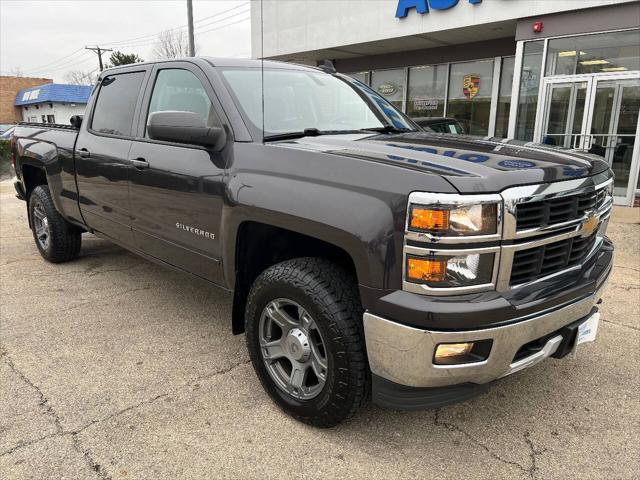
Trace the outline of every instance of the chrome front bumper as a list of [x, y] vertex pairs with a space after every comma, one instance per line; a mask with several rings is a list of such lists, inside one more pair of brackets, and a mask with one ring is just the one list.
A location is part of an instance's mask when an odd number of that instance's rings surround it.
[[[552, 355], [560, 345], [561, 336], [551, 337], [541, 351], [514, 362], [515, 355], [523, 345], [551, 334], [570, 324], [589, 315], [600, 298], [605, 282], [592, 295], [558, 309], [500, 327], [479, 330], [450, 332], [423, 330], [403, 325], [367, 312], [363, 317], [366, 342], [370, 367], [373, 374], [401, 385], [416, 387], [439, 387], [467, 383], [484, 384], [531, 366]], [[490, 338], [493, 342], [488, 358], [480, 362], [457, 365], [434, 365], [433, 359], [436, 346], [443, 343], [457, 343], [478, 341]]]

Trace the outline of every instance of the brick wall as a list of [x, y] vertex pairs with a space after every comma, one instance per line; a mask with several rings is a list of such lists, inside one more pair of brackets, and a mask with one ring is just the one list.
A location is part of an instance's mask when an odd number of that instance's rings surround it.
[[22, 89], [54, 82], [53, 79], [26, 77], [0, 76], [0, 124], [8, 124], [15, 123], [22, 120], [22, 115], [20, 109], [14, 106], [17, 92]]

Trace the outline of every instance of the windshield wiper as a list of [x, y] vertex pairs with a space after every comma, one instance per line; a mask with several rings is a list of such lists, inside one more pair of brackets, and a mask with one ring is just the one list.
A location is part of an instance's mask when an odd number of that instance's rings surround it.
[[290, 132], [278, 134], [268, 135], [264, 137], [264, 141], [272, 141], [292, 139], [301, 138], [309, 136], [334, 135], [346, 134], [361, 133], [362, 130], [320, 130], [316, 128], [307, 128], [302, 131], [294, 132]]
[[408, 128], [402, 128], [396, 127], [392, 125], [386, 125], [381, 127], [374, 127], [361, 129], [360, 131], [371, 131], [381, 133], [403, 133], [415, 131]]

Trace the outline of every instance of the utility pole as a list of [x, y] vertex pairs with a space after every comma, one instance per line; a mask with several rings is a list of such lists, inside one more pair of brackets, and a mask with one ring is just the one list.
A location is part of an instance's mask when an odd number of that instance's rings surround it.
[[86, 50], [90, 50], [95, 52], [98, 56], [99, 64], [99, 68], [101, 72], [104, 70], [102, 59], [102, 53], [109, 51], [109, 52], [114, 50], [111, 49], [101, 48], [97, 46], [95, 47], [85, 47]]
[[189, 51], [188, 55], [191, 57], [195, 56], [194, 28], [193, 25], [193, 13], [192, 0], [187, 0], [187, 5], [188, 27], [188, 31]]

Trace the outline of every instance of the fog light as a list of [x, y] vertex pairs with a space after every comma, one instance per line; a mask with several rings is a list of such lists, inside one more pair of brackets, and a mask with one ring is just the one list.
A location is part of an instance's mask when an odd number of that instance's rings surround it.
[[456, 365], [480, 362], [487, 360], [491, 351], [492, 343], [492, 339], [485, 339], [472, 342], [458, 343], [449, 343], [437, 345], [434, 356], [433, 363], [437, 365]]
[[447, 359], [451, 357], [459, 357], [468, 355], [471, 351], [473, 347], [473, 342], [466, 343], [462, 343], [442, 344], [438, 345], [436, 350], [435, 357], [436, 362], [438, 363], [444, 359]]

